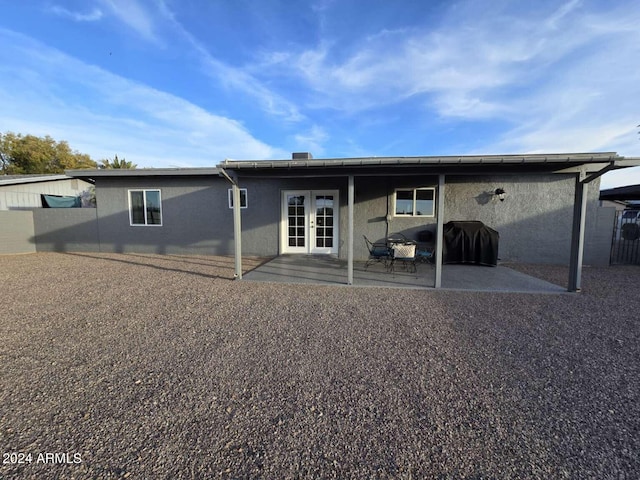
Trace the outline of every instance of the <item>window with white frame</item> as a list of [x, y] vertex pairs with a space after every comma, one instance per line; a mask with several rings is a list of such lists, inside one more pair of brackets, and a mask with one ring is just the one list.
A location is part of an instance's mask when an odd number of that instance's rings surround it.
[[[240, 207], [243, 208], [247, 208], [248, 204], [247, 197], [247, 189], [245, 188], [240, 188]], [[233, 189], [228, 189], [228, 200], [229, 208], [233, 209]]]
[[129, 202], [130, 226], [162, 226], [162, 218], [161, 193], [159, 189], [140, 189], [138, 190], [129, 190]]
[[396, 189], [394, 197], [394, 212], [395, 216], [402, 216], [411, 217], [422, 216], [431, 217], [435, 216], [435, 188], [431, 187], [425, 187], [413, 189]]

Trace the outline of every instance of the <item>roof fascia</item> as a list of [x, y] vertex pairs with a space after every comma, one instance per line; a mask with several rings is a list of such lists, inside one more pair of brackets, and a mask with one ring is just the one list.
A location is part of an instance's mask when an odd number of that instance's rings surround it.
[[0, 175], [0, 185], [12, 185], [21, 184], [38, 183], [50, 181], [72, 180], [73, 178], [69, 176], [60, 174], [61, 175], [39, 176], [26, 176], [22, 178], [3, 179]]
[[133, 177], [172, 177], [195, 176], [220, 176], [220, 172], [218, 168], [183, 168], [179, 169], [102, 169], [80, 170], [68, 170], [64, 172], [69, 176], [76, 178], [110, 178]]
[[526, 165], [519, 164], [515, 165], [465, 165], [449, 166], [427, 165], [414, 166], [409, 165], [399, 166], [370, 166], [358, 168], [321, 168], [259, 169], [234, 169], [226, 166], [227, 173], [233, 172], [235, 177], [254, 178], [311, 178], [344, 177], [354, 175], [359, 177], [424, 176], [436, 176], [442, 174], [450, 176], [464, 176], [475, 175], [482, 176], [495, 175], [534, 174], [574, 173], [573, 170], [565, 172], [558, 172], [557, 166], [545, 164], [530, 164]]
[[601, 152], [595, 153], [507, 155], [446, 156], [440, 157], [431, 156], [421, 157], [378, 157], [317, 159], [303, 160], [226, 160], [217, 167], [237, 170], [242, 169], [274, 169], [307, 168], [332, 168], [386, 166], [428, 165], [433, 166], [505, 164], [549, 164], [568, 165], [599, 162], [608, 162], [621, 158], [614, 152]]

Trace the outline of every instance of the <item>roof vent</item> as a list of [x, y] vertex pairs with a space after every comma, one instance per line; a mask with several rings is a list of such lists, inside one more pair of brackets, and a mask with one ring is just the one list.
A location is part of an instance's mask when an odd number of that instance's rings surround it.
[[292, 155], [292, 159], [295, 160], [306, 160], [313, 159], [313, 157], [311, 153], [307, 152], [293, 152]]

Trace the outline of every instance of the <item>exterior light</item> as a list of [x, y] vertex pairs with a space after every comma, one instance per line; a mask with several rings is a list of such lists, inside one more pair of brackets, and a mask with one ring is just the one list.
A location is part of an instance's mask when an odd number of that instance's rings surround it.
[[506, 193], [504, 189], [502, 188], [497, 188], [494, 193], [494, 194], [500, 201], [504, 201]]

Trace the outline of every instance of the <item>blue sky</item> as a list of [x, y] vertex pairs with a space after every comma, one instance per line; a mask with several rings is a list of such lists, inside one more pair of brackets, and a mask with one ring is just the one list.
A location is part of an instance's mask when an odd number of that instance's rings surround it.
[[[614, 151], [626, 157], [640, 157], [640, 14], [638, 1], [547, 1], [489, 0], [485, 1], [191, 0], [0, 0], [0, 131], [51, 136], [98, 160], [118, 155], [143, 167], [212, 166], [225, 159], [287, 159], [295, 151], [309, 151], [317, 158], [348, 157]], [[603, 188], [640, 182], [640, 168], [605, 175]]]

